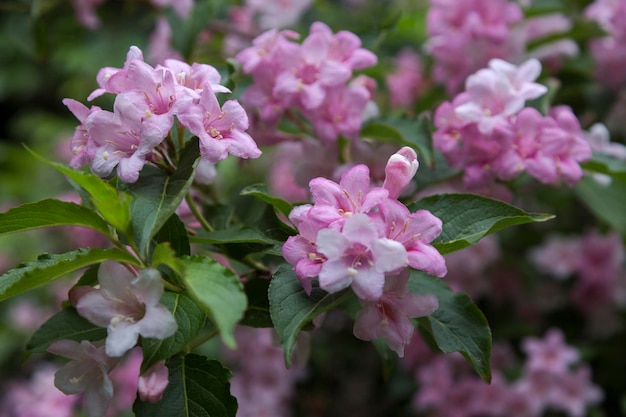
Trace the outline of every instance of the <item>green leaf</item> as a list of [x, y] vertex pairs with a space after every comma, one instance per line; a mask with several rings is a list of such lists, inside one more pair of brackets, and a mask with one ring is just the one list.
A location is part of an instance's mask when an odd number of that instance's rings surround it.
[[132, 408], [137, 417], [235, 417], [237, 410], [237, 400], [230, 393], [230, 382], [231, 372], [225, 368], [217, 361], [193, 354], [182, 356], [176, 356], [166, 362], [169, 372], [169, 382], [161, 400], [157, 403], [144, 402], [137, 400]]
[[330, 294], [318, 287], [314, 287], [310, 295], [307, 295], [290, 265], [282, 264], [275, 273], [270, 283], [269, 290], [270, 314], [275, 327], [280, 337], [287, 366], [290, 366], [292, 355], [298, 335], [305, 325], [309, 324], [314, 318], [347, 300], [352, 294], [349, 288], [334, 294]]
[[413, 212], [422, 209], [428, 210], [443, 222], [443, 230], [439, 237], [433, 242], [433, 246], [438, 249], [440, 253], [444, 254], [459, 250], [476, 243], [485, 236], [496, 232], [507, 227], [528, 223], [541, 222], [554, 218], [553, 214], [546, 214], [528, 213], [516, 207], [500, 201], [472, 194], [443, 194], [424, 198], [407, 206]]
[[257, 229], [252, 227], [244, 226], [233, 226], [231, 228], [209, 232], [200, 232], [195, 236], [191, 237], [191, 241], [196, 243], [213, 244], [248, 243], [257, 243], [271, 245], [282, 243], [267, 236]]
[[145, 166], [136, 182], [127, 186], [134, 199], [131, 209], [133, 235], [139, 247], [140, 255], [146, 257], [149, 252], [150, 243], [153, 238], [179, 206], [191, 186], [194, 174], [199, 158], [198, 140], [195, 138], [187, 144], [182, 153], [177, 171], [170, 176], [160, 170], [150, 166]]
[[418, 160], [428, 166], [432, 166], [434, 160], [432, 140], [432, 128], [431, 123], [426, 115], [421, 115], [416, 118], [383, 118], [373, 120], [364, 126], [361, 132], [361, 137], [374, 139], [380, 141], [387, 142], [391, 141], [396, 143], [400, 146], [408, 146], [415, 149], [418, 153]]
[[111, 260], [138, 265], [137, 260], [127, 252], [116, 248], [106, 249], [88, 249], [84, 248], [62, 254], [41, 254], [37, 260], [24, 263], [0, 276], [0, 301], [14, 296], [40, 286], [50, 281], [85, 267], [107, 260]]
[[177, 256], [190, 255], [191, 251], [187, 230], [184, 224], [176, 214], [172, 214], [161, 228], [155, 235], [152, 240], [153, 246], [155, 246], [161, 243], [165, 242], [169, 243], [171, 247], [175, 252]]
[[266, 184], [259, 183], [261, 184], [255, 184], [244, 188], [240, 193], [240, 195], [245, 196], [252, 196], [256, 197], [265, 202], [271, 205], [274, 209], [288, 217], [291, 212], [293, 205], [286, 201], [277, 197], [271, 196], [268, 189]]
[[42, 352], [46, 351], [49, 345], [56, 341], [68, 339], [80, 342], [81, 340], [96, 341], [106, 339], [108, 329], [96, 326], [84, 318], [80, 316], [74, 308], [67, 308], [57, 313], [48, 319], [34, 334], [26, 345], [26, 349], [31, 352]]
[[204, 311], [219, 330], [223, 342], [229, 347], [234, 348], [236, 344], [234, 336], [234, 328], [243, 316], [247, 306], [247, 300], [241, 283], [234, 273], [212, 259], [200, 256], [182, 257], [180, 260], [185, 269], [183, 278], [190, 295]]
[[175, 252], [171, 247], [170, 242], [161, 242], [155, 249], [152, 255], [152, 260], [151, 265], [156, 268], [160, 265], [164, 265], [170, 268], [179, 275], [183, 275], [183, 268], [178, 259]]
[[592, 178], [586, 176], [575, 186], [575, 192], [578, 198], [593, 214], [613, 228], [623, 236], [626, 236], [626, 181], [614, 180], [609, 184], [600, 184]]
[[175, 319], [178, 326], [175, 334], [168, 338], [162, 340], [145, 338], [142, 341], [143, 357], [142, 368], [142, 372], [148, 370], [153, 364], [166, 359], [180, 352], [197, 334], [204, 324], [206, 316], [202, 310], [194, 301], [184, 294], [165, 292], [160, 302], [171, 312]]
[[243, 318], [240, 323], [242, 325], [260, 328], [264, 328], [273, 327], [273, 323], [270, 314], [268, 295], [270, 280], [266, 279], [252, 279], [245, 284], [245, 290], [248, 301], [248, 307]]
[[492, 340], [491, 333], [487, 320], [483, 314], [466, 294], [452, 291], [443, 280], [430, 276], [420, 271], [412, 270], [408, 284], [411, 292], [419, 294], [434, 294], [439, 299], [439, 308], [429, 316], [418, 319], [421, 327], [432, 335], [438, 347], [445, 353], [460, 352], [468, 361], [481, 378], [487, 382], [491, 381], [490, 357]]
[[99, 177], [91, 173], [74, 169], [68, 166], [58, 163], [49, 161], [31, 151], [37, 158], [46, 163], [65, 175], [83, 189], [89, 194], [91, 203], [105, 220], [114, 227], [124, 233], [129, 232], [130, 222], [130, 210], [131, 198], [127, 194], [118, 192], [116, 188]]
[[591, 160], [581, 164], [582, 168], [586, 170], [607, 175], [615, 179], [626, 182], [626, 161], [611, 157], [607, 155], [599, 154], [594, 154]]
[[57, 226], [79, 226], [91, 228], [107, 236], [109, 235], [109, 230], [107, 225], [101, 217], [89, 209], [74, 203], [61, 201], [54, 199], [47, 199], [36, 202], [24, 204], [18, 207], [13, 208], [4, 213], [0, 213], [0, 235], [46, 227]]

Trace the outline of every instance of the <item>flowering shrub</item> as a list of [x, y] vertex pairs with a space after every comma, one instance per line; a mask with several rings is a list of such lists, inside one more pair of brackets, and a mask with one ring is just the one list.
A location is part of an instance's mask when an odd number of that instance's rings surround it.
[[17, 3], [14, 12], [2, 17], [1, 39], [0, 100], [10, 122], [2, 134], [26, 146], [0, 145], [0, 165], [7, 179], [1, 184], [0, 241], [0, 310], [1, 417], [90, 416], [298, 416], [302, 415], [415, 416], [616, 416], [624, 412], [623, 342], [626, 299], [624, 103], [623, 0], [563, 0], [552, 2], [521, 0], [394, 2], [292, 0], [107, 2], [106, 0]]

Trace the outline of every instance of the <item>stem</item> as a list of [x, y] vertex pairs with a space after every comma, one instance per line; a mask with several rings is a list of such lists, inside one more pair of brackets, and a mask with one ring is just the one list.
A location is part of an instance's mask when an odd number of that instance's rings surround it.
[[215, 336], [219, 333], [218, 330], [213, 330], [204, 336], [198, 339], [192, 343], [188, 344], [185, 350], [188, 354], [190, 352], [197, 347], [203, 344]]
[[195, 202], [189, 193], [184, 197], [191, 211], [194, 216], [200, 223], [205, 230], [210, 232], [214, 230], [213, 228], [200, 211]]

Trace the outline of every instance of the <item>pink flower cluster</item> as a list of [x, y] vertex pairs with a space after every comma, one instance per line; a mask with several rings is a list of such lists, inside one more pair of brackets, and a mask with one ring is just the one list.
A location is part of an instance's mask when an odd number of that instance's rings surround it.
[[241, 62], [244, 73], [252, 75], [253, 83], [242, 96], [242, 101], [247, 107], [258, 109], [258, 116], [262, 124], [276, 125], [287, 109], [295, 108], [312, 124], [316, 135], [322, 142], [333, 142], [341, 135], [351, 139], [357, 137], [362, 121], [362, 114], [372, 97], [373, 80], [361, 77], [350, 81], [354, 71], [376, 65], [377, 59], [375, 55], [361, 47], [361, 40], [351, 32], [341, 31], [335, 34], [324, 23], [316, 22], [311, 26], [309, 35], [299, 44], [293, 41], [299, 37], [295, 32], [271, 30], [260, 35], [253, 41], [253, 45], [237, 54], [236, 59]]
[[225, 158], [229, 153], [242, 158], [257, 158], [261, 153], [253, 139], [245, 132], [248, 127], [248, 119], [244, 110], [236, 100], [228, 100], [221, 107], [214, 93], [230, 91], [219, 84], [220, 76], [217, 70], [209, 65], [195, 63], [191, 65], [172, 59], [166, 60], [164, 66], [153, 67], [144, 62], [141, 50], [133, 46], [129, 51], [123, 68], [104, 67], [100, 70], [97, 77], [99, 88], [90, 94], [89, 101], [105, 93], [116, 94], [113, 113], [96, 106], [88, 107], [72, 99], [63, 99], [64, 103], [81, 123], [76, 129], [70, 145], [73, 155], [70, 165], [74, 167], [90, 164], [93, 172], [102, 177], [109, 176], [115, 168], [121, 181], [130, 183], [136, 181], [145, 163], [156, 159], [156, 151], [174, 126], [176, 116], [180, 125], [199, 138], [201, 155], [207, 162], [215, 163]]
[[607, 33], [607, 36], [597, 39], [592, 40], [590, 44], [590, 50], [596, 62], [595, 73], [597, 79], [613, 88], [621, 88], [626, 82], [626, 75], [624, 71], [626, 64], [626, 20], [622, 18], [626, 13], [626, 2], [622, 0], [596, 0], [585, 9], [585, 15], [588, 19], [596, 21]]
[[411, 180], [418, 168], [417, 154], [406, 146], [390, 157], [386, 167], [386, 176], [382, 187], [370, 187], [370, 172], [366, 165], [357, 165], [344, 173], [339, 184], [324, 178], [315, 178], [309, 183], [314, 203], [296, 207], [289, 217], [300, 233], [288, 239], [282, 249], [285, 259], [292, 265], [306, 292], [310, 294], [313, 278], [318, 277], [320, 288], [332, 293], [351, 287], [365, 308], [356, 319], [355, 334], [367, 341], [384, 335], [392, 348], [402, 356], [404, 345], [410, 340], [413, 328], [409, 318], [431, 314], [438, 306], [436, 298], [409, 294], [406, 285], [409, 266], [440, 277], [446, 274], [445, 260], [430, 243], [441, 233], [442, 222], [425, 209], [412, 213], [397, 199], [401, 191]]
[[432, 410], [432, 415], [451, 417], [539, 417], [547, 410], [560, 411], [571, 417], [584, 417], [587, 406], [600, 402], [603, 397], [602, 391], [592, 383], [590, 368], [584, 364], [573, 368], [581, 361], [578, 350], [565, 344], [563, 333], [557, 329], [551, 329], [543, 339], [529, 337], [522, 341], [522, 349], [527, 356], [521, 377], [514, 381], [507, 381], [500, 367], [495, 366], [492, 382], [489, 386], [472, 373], [461, 356], [457, 354], [438, 356], [425, 365], [418, 367], [415, 375], [421, 387], [414, 398], [415, 407], [420, 410]]
[[614, 232], [603, 236], [596, 231], [590, 231], [581, 237], [568, 237], [557, 235], [550, 236], [543, 245], [533, 249], [530, 253], [530, 259], [540, 271], [560, 279], [566, 279], [576, 274], [577, 279], [570, 293], [571, 300], [582, 312], [592, 313], [607, 306], [611, 306], [624, 301], [618, 298], [622, 295], [618, 289], [626, 279], [626, 271], [623, 264], [626, 259], [626, 252], [620, 236]]
[[489, 66], [468, 77], [465, 91], [457, 95], [452, 102], [445, 102], [437, 108], [434, 121], [437, 129], [433, 137], [435, 147], [442, 152], [451, 166], [464, 171], [464, 183], [468, 189], [479, 192], [489, 188], [498, 180], [504, 181], [511, 180], [526, 172], [543, 183], [557, 184], [562, 180], [570, 186], [575, 185], [583, 175], [579, 162], [591, 159], [591, 149], [584, 136], [577, 118], [567, 106], [553, 107], [545, 117], [532, 107], [524, 107], [526, 100], [538, 98], [547, 91], [546, 87], [534, 82], [541, 72], [541, 64], [533, 58], [518, 67], [501, 60], [495, 59], [490, 61]]
[[495, 58], [510, 59], [512, 45], [511, 26], [523, 20], [523, 12], [517, 4], [508, 0], [469, 0], [460, 2], [452, 0], [430, 0], [430, 8], [427, 15], [427, 30], [429, 38], [425, 46], [426, 52], [434, 57], [433, 79], [445, 85], [449, 93], [456, 93], [468, 75], [485, 66], [490, 59]]

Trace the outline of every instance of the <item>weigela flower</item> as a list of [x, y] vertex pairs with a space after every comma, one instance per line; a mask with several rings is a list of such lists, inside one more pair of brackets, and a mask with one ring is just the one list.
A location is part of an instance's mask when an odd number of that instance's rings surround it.
[[114, 366], [118, 363], [119, 359], [108, 356], [105, 352], [104, 346], [95, 345], [87, 341], [78, 342], [70, 340], [63, 340], [52, 343], [47, 350], [51, 353], [72, 359], [55, 373], [55, 386], [67, 395], [84, 393], [85, 411], [89, 417], [103, 417], [110, 401], [113, 396], [113, 384], [108, 374]]
[[169, 378], [168, 380], [169, 373], [168, 369], [163, 362], [157, 362], [143, 374], [139, 376], [138, 385], [138, 393], [141, 400], [151, 402], [159, 402], [163, 394], [169, 383]]
[[120, 357], [135, 345], [139, 336], [151, 338], [164, 339], [173, 335], [177, 328], [176, 321], [170, 312], [160, 302], [163, 289], [160, 273], [153, 269], [145, 269], [136, 277], [119, 263], [105, 262], [100, 267], [98, 273], [99, 289], [91, 288], [81, 288], [78, 298], [74, 303], [79, 314], [98, 326], [107, 327], [106, 354], [113, 357]]

